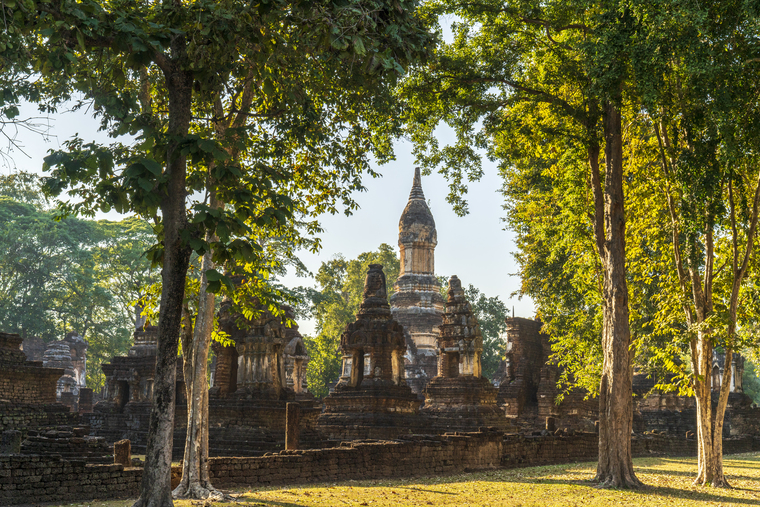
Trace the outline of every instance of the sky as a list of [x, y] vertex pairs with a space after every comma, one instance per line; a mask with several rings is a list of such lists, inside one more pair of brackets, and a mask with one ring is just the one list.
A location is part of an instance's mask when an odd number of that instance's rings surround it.
[[[445, 200], [448, 191], [446, 179], [437, 173], [422, 177], [422, 186], [436, 223], [438, 242], [435, 253], [435, 272], [444, 276], [457, 275], [464, 285], [472, 284], [489, 297], [498, 296], [516, 316], [531, 318], [535, 312], [533, 302], [528, 298], [510, 297], [521, 285], [513, 255], [516, 249], [513, 232], [504, 230], [502, 219], [506, 212], [502, 208], [504, 200], [498, 189], [503, 185], [494, 163], [483, 160], [484, 176], [480, 181], [468, 184], [469, 215], [459, 218]], [[301, 259], [312, 273], [316, 273], [322, 263], [341, 253], [346, 259], [356, 258], [360, 253], [376, 250], [382, 242], [398, 248], [398, 222], [409, 196], [415, 167], [411, 143], [400, 139], [395, 145], [396, 161], [374, 168], [383, 175], [379, 178], [365, 177], [364, 184], [367, 190], [355, 196], [360, 208], [348, 217], [343, 214], [320, 216], [322, 227], [322, 250], [318, 254], [302, 251]], [[62, 113], [39, 120], [49, 132], [44, 136], [20, 130], [16, 139], [23, 149], [11, 151], [12, 161], [5, 161], [0, 170], [5, 174], [20, 170], [42, 174], [42, 160], [48, 150], [62, 148], [63, 142], [77, 133], [86, 141], [113, 142], [103, 133], [98, 131], [98, 122], [90, 117], [86, 111]], [[287, 286], [314, 286], [314, 279], [298, 277], [290, 273], [279, 281]], [[301, 333], [313, 335], [314, 321], [299, 322]], [[24, 106], [21, 117], [35, 115], [35, 106]], [[122, 219], [115, 211], [97, 218]], [[445, 132], [441, 134], [441, 144], [449, 140]]]

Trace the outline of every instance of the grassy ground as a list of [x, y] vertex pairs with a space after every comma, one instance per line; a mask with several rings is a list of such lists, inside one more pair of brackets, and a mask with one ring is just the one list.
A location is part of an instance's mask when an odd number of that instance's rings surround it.
[[[637, 475], [648, 487], [638, 491], [597, 489], [589, 481], [594, 477], [595, 463], [549, 466], [510, 470], [500, 470], [443, 477], [417, 478], [405, 480], [357, 481], [334, 484], [323, 484], [236, 491], [237, 505], [293, 507], [310, 506], [394, 506], [398, 505], [473, 506], [600, 506], [621, 505], [630, 507], [643, 506], [727, 506], [760, 505], [760, 453], [730, 456], [725, 462], [725, 472], [733, 489], [718, 489], [692, 486], [696, 465], [695, 458], [640, 458], [634, 460]], [[95, 501], [84, 504], [64, 504], [96, 507], [129, 507], [132, 501], [106, 502]], [[202, 507], [203, 502], [175, 501], [177, 507]]]

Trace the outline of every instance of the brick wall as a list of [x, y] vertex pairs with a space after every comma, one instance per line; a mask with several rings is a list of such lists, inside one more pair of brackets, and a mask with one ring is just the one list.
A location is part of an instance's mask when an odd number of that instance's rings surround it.
[[138, 496], [142, 469], [130, 468], [126, 469], [121, 465], [92, 465], [76, 460], [65, 460], [57, 456], [19, 455], [0, 455], [0, 505], [9, 505], [25, 503], [60, 501], [133, 497]]
[[56, 382], [63, 373], [63, 369], [26, 366], [18, 367], [4, 366], [0, 371], [0, 396], [3, 401], [28, 404], [56, 403]]
[[67, 406], [59, 404], [35, 405], [8, 403], [0, 401], [0, 432], [11, 429], [20, 430], [26, 437], [27, 431], [31, 428], [35, 428], [51, 426], [74, 425], [78, 424], [79, 420], [78, 414], [70, 412]]
[[[210, 458], [209, 465], [212, 483], [219, 487], [278, 485], [342, 480], [441, 475], [501, 467], [511, 468], [525, 466], [595, 460], [597, 453], [597, 435], [585, 433], [568, 436], [538, 436], [534, 437], [486, 432], [435, 436], [411, 436], [402, 440], [379, 442], [349, 442], [335, 448], [297, 451], [285, 451], [260, 457], [226, 458]], [[137, 497], [142, 470], [114, 465], [88, 465], [83, 461], [67, 461], [60, 458], [22, 455], [0, 456], [0, 505], [36, 502]], [[631, 447], [635, 456], [671, 455], [696, 455], [696, 440], [660, 435], [633, 438]], [[745, 437], [724, 439], [724, 454], [760, 451], [760, 437]]]
[[247, 458], [210, 458], [209, 463], [212, 483], [220, 487], [284, 484], [359, 479], [369, 479], [447, 474], [465, 471], [498, 467], [501, 461], [502, 435], [498, 433], [471, 434], [436, 436], [414, 436], [404, 440], [366, 443], [357, 442], [345, 443], [339, 447], [329, 449], [294, 451], [283, 451], [275, 455]]

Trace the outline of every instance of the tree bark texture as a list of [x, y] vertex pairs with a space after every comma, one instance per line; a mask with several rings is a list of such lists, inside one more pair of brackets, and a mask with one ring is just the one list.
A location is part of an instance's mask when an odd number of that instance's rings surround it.
[[[208, 474], [208, 421], [209, 415], [208, 402], [207, 363], [213, 330], [215, 303], [215, 295], [207, 291], [208, 282], [205, 271], [215, 268], [212, 258], [212, 252], [207, 252], [202, 258], [198, 313], [191, 337], [183, 348], [192, 352], [184, 357], [184, 372], [188, 398], [187, 431], [183, 461], [183, 475], [180, 483], [173, 493], [174, 498], [188, 498], [221, 500], [225, 498], [224, 494], [213, 487]], [[240, 127], [244, 125], [253, 100], [252, 73], [248, 74], [236, 115], [226, 116], [222, 102], [219, 98], [214, 101], [214, 132], [220, 140], [226, 138], [229, 127]], [[210, 207], [216, 209], [224, 209], [225, 204], [217, 197], [214, 179], [209, 176], [207, 187]], [[238, 148], [227, 148], [231, 159], [238, 161], [239, 153]], [[207, 232], [205, 240], [210, 243], [219, 240], [215, 234]]]
[[[600, 253], [604, 274], [603, 284], [604, 314], [602, 342], [604, 355], [600, 393], [599, 456], [596, 480], [605, 486], [635, 488], [642, 486], [633, 471], [631, 447], [632, 420], [633, 412], [629, 316], [625, 261], [625, 226], [623, 180], [622, 122], [620, 109], [608, 101], [603, 109], [605, 144], [605, 172], [603, 202], [604, 210], [604, 237], [602, 243], [597, 225], [597, 240], [602, 246]], [[595, 205], [599, 206], [602, 199], [595, 195]], [[595, 194], [600, 191], [601, 184], [595, 186]]]
[[[183, 345], [183, 363], [188, 402], [187, 413], [187, 430], [183, 460], [183, 472], [181, 482], [172, 493], [174, 498], [185, 498], [222, 500], [224, 495], [211, 485], [208, 472], [208, 452], [209, 388], [207, 380], [207, 362], [214, 323], [215, 295], [207, 291], [208, 282], [205, 271], [215, 268], [210, 250], [203, 255], [201, 263], [201, 279], [199, 295], [198, 311], [192, 333], [192, 339], [187, 341], [187, 345]], [[211, 190], [210, 206], [216, 209], [222, 206], [216, 198]], [[212, 233], [206, 233], [207, 242], [216, 241], [216, 236]]]
[[[160, 302], [158, 330], [158, 342], [152, 406], [148, 431], [145, 466], [142, 477], [140, 496], [133, 507], [165, 507], [173, 505], [171, 493], [171, 470], [178, 345], [181, 324], [186, 275], [192, 250], [183, 243], [180, 234], [187, 224], [186, 207], [186, 159], [178, 151], [177, 141], [172, 139], [167, 151], [166, 175], [168, 179], [166, 190], [161, 199], [160, 207], [162, 214], [164, 252], [162, 270], [162, 292]], [[177, 63], [169, 63], [163, 69], [169, 97], [169, 134], [175, 138], [187, 135], [191, 117], [192, 75], [179, 69]], [[181, 54], [184, 41], [173, 43], [173, 55]]]

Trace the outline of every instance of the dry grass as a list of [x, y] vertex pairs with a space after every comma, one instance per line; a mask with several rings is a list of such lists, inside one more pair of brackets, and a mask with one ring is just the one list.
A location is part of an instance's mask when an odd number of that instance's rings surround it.
[[[595, 473], [595, 463], [587, 463], [471, 473], [445, 477], [415, 478], [406, 480], [350, 481], [345, 483], [308, 485], [293, 487], [275, 487], [234, 492], [238, 502], [224, 505], [297, 507], [306, 506], [394, 506], [398, 505], [473, 506], [599, 506], [622, 505], [630, 507], [641, 506], [724, 506], [760, 505], [760, 453], [730, 456], [725, 462], [725, 471], [733, 489], [720, 489], [692, 486], [696, 463], [694, 458], [640, 458], [634, 460], [637, 475], [648, 487], [637, 491], [598, 489], [590, 481]], [[84, 504], [65, 504], [95, 507], [130, 507], [131, 501], [94, 502]], [[200, 507], [203, 502], [175, 501], [177, 507]]]

